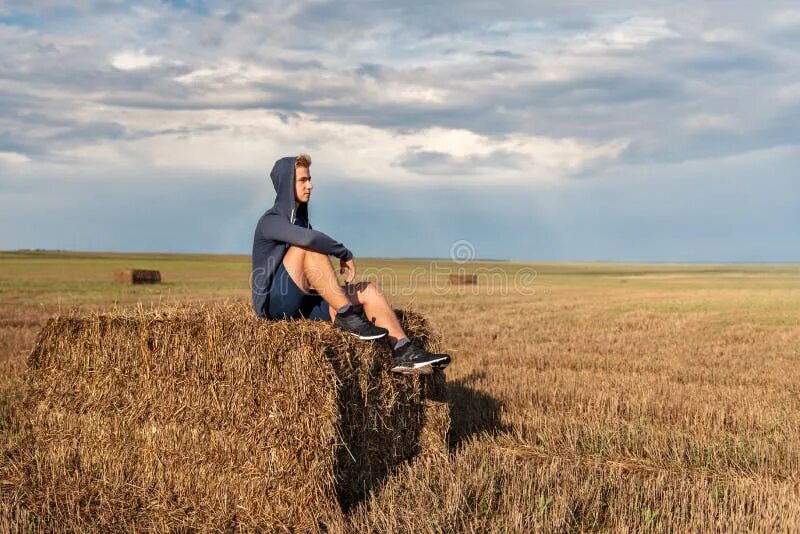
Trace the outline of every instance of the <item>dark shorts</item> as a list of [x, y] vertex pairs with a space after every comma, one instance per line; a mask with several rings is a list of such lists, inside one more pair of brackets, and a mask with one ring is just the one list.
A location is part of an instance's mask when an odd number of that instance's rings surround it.
[[281, 262], [274, 275], [269, 295], [269, 307], [268, 314], [270, 319], [284, 319], [289, 318], [294, 319], [302, 317], [314, 320], [331, 320], [330, 312], [328, 303], [312, 288], [310, 294], [305, 294], [292, 279]]

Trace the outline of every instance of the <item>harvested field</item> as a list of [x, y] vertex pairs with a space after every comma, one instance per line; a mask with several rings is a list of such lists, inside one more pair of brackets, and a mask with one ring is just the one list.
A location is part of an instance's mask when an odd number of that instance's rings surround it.
[[[390, 354], [386, 344], [362, 342], [325, 324], [307, 321], [266, 322], [255, 318], [247, 304], [143, 313], [52, 318], [41, 331], [29, 361], [22, 422], [29, 430], [8, 453], [6, 475], [16, 489], [3, 494], [6, 502], [35, 517], [39, 527], [76, 530], [221, 529], [332, 528], [341, 522], [342, 510], [359, 501], [397, 465], [417, 455], [445, 455], [449, 413], [443, 394], [443, 373], [428, 377], [398, 377], [387, 372]], [[436, 342], [420, 315], [399, 313], [410, 334], [434, 346]]]
[[[469, 271], [491, 273], [490, 283], [447, 290], [443, 264], [394, 260], [362, 260], [361, 272], [393, 273], [379, 283], [395, 306], [421, 312], [455, 360], [447, 372], [447, 393], [451, 409], [450, 450], [445, 456], [419, 456], [400, 466], [344, 514], [342, 529], [351, 532], [564, 532], [601, 531], [704, 532], [708, 531], [793, 532], [800, 528], [800, 265], [790, 265], [472, 264]], [[0, 423], [5, 451], [21, 436], [16, 408], [25, 359], [48, 316], [58, 312], [58, 302], [99, 312], [130, 307], [247, 298], [248, 257], [223, 257], [80, 255], [0, 256], [0, 330], [2, 334]], [[122, 262], [170, 272], [170, 282], [157, 286], [117, 286], [106, 275]], [[537, 273], [532, 286], [499, 285], [527, 267]], [[36, 518], [5, 512], [5, 524], [28, 530]]]

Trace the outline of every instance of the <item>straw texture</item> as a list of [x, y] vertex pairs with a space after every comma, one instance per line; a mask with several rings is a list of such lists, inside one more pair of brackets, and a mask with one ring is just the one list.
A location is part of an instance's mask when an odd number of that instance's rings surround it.
[[[442, 372], [425, 378], [398, 376], [389, 372], [391, 352], [385, 342], [363, 342], [320, 321], [264, 321], [255, 317], [245, 303], [204, 307], [88, 316], [64, 316], [51, 319], [41, 331], [29, 359], [25, 405], [27, 431], [12, 449], [4, 469], [6, 514], [35, 518], [37, 526], [99, 531], [111, 529], [256, 529], [325, 530], [342, 524], [342, 512], [377, 487], [393, 467], [418, 454], [445, 455], [449, 415]], [[405, 330], [435, 350], [438, 343], [421, 315], [397, 310]]]

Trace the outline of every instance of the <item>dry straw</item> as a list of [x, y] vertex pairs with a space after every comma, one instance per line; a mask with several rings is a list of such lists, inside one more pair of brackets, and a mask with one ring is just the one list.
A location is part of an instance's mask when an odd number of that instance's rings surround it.
[[[318, 530], [342, 525], [342, 512], [377, 486], [394, 466], [416, 455], [445, 455], [449, 417], [441, 372], [426, 378], [393, 375], [388, 372], [390, 352], [386, 343], [360, 341], [324, 323], [303, 320], [268, 322], [256, 318], [245, 303], [210, 307], [51, 319], [40, 333], [29, 360], [25, 406], [27, 429], [6, 459], [3, 494], [5, 522], [32, 521], [41, 529], [95, 530], [275, 529]], [[407, 332], [435, 349], [438, 343], [420, 314], [397, 312]]]

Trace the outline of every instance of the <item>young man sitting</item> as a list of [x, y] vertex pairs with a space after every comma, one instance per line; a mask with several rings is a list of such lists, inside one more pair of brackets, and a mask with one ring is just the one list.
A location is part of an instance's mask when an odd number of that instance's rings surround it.
[[[276, 161], [270, 174], [276, 193], [275, 205], [261, 216], [255, 230], [252, 258], [252, 302], [257, 316], [270, 319], [294, 319], [302, 317], [314, 320], [329, 320], [335, 326], [363, 340], [376, 340], [387, 336], [395, 355], [391, 370], [400, 373], [431, 373], [434, 368], [443, 368], [451, 362], [449, 355], [429, 353], [418, 342], [407, 337], [392, 308], [376, 285], [370, 282], [352, 283], [357, 272], [352, 252], [341, 243], [321, 232], [312, 229], [308, 219], [308, 205], [312, 189], [310, 170], [311, 158], [304, 153], [296, 157], [285, 157]], [[340, 286], [328, 256], [340, 259], [340, 273], [347, 273], [345, 286]], [[364, 316], [374, 317], [374, 324]]]

